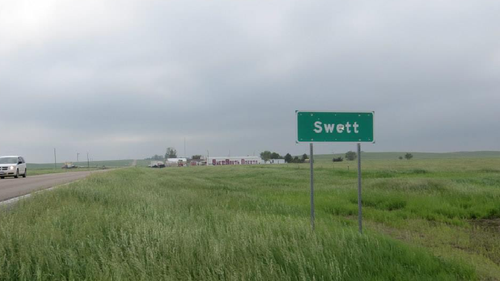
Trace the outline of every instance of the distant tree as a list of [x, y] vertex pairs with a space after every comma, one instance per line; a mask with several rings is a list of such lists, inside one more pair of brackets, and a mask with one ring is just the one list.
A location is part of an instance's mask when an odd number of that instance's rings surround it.
[[308, 154], [303, 154], [301, 160], [302, 163], [306, 162], [304, 161], [308, 159], [309, 159], [307, 155]]
[[162, 155], [156, 155], [155, 153], [155, 155], [149, 158], [146, 159], [149, 160], [155, 160], [157, 161], [162, 160], [164, 159]]
[[406, 153], [405, 156], [406, 159], [409, 160], [413, 158], [413, 155], [410, 153]]
[[200, 160], [202, 156], [200, 155], [193, 155], [192, 158], [194, 160]]
[[176, 149], [172, 147], [168, 147], [165, 155], [165, 158], [177, 158], [177, 153]]
[[401, 156], [399, 156], [399, 160], [402, 160], [404, 158]]
[[272, 152], [270, 156], [270, 159], [280, 159], [283, 157], [279, 156], [281, 155], [275, 152]]
[[273, 154], [269, 151], [265, 151], [261, 153], [260, 154], [261, 158], [265, 161], [269, 161], [267, 160], [271, 159], [271, 154]]
[[295, 156], [293, 159], [293, 163], [301, 163], [301, 160], [297, 157], [299, 156]]
[[357, 157], [357, 156], [356, 152], [352, 151], [348, 151], [345, 155], [345, 158], [350, 161], [352, 161], [356, 159]]
[[291, 163], [293, 161], [293, 157], [288, 153], [287, 153], [284, 158], [286, 163]]

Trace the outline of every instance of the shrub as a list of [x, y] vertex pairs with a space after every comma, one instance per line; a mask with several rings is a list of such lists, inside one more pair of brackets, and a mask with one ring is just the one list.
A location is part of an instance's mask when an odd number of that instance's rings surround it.
[[356, 152], [352, 151], [348, 151], [345, 155], [345, 158], [350, 161], [352, 161], [356, 159], [357, 157], [357, 156]]

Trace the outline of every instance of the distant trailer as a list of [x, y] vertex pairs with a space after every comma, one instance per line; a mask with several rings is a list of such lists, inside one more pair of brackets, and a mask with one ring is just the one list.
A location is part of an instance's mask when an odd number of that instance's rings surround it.
[[264, 162], [260, 157], [254, 156], [241, 156], [239, 157], [208, 157], [207, 160], [207, 164], [211, 166], [226, 165], [250, 165], [263, 164]]
[[284, 159], [271, 159], [267, 161], [266, 160], [266, 164], [284, 164], [286, 163]]
[[174, 167], [179, 166], [177, 167], [182, 167], [187, 165], [187, 158], [169, 158], [165, 161], [165, 165], [168, 167]]

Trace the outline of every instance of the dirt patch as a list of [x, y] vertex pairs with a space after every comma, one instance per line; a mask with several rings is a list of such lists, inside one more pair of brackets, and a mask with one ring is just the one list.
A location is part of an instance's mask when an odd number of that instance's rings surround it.
[[479, 172], [488, 173], [500, 173], [500, 170], [494, 169], [482, 169], [480, 170], [479, 171]]
[[479, 219], [469, 220], [469, 222], [473, 227], [478, 227], [484, 230], [489, 231], [496, 232], [500, 234], [500, 218], [496, 218], [494, 219]]
[[474, 252], [479, 253], [487, 257], [495, 263], [495, 264], [500, 265], [500, 219], [496, 218], [497, 219], [484, 219], [470, 220], [471, 225], [470, 236], [470, 242], [471, 248]]

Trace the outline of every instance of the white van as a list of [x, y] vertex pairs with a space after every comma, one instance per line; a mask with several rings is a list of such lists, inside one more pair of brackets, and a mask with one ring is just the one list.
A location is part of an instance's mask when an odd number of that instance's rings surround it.
[[23, 157], [17, 156], [1, 156], [0, 159], [0, 179], [4, 179], [6, 177], [11, 177], [18, 178], [21, 174], [24, 178], [27, 176], [27, 172], [26, 163]]

